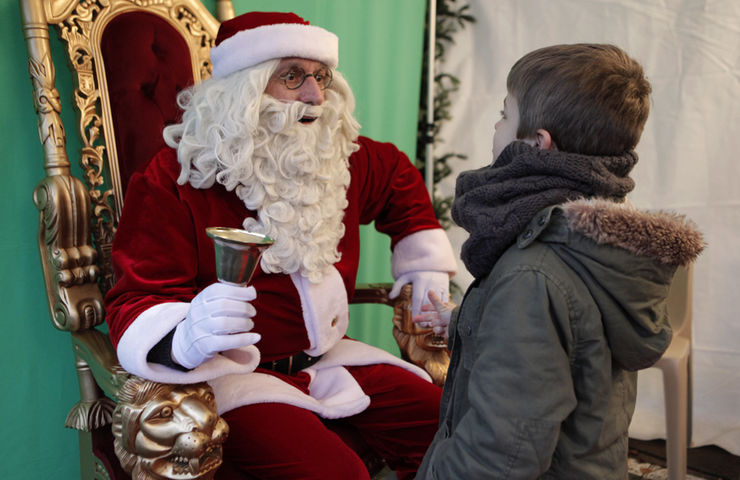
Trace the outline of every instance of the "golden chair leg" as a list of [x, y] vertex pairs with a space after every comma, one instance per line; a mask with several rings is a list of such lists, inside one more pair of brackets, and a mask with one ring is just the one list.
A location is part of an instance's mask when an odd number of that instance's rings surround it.
[[110, 475], [105, 466], [94, 454], [92, 435], [92, 431], [110, 424], [115, 406], [114, 402], [102, 394], [94, 379], [89, 364], [76, 355], [75, 363], [80, 391], [80, 400], [70, 411], [65, 422], [65, 426], [78, 430], [78, 438], [80, 453], [80, 479], [85, 480], [110, 480]]
[[90, 368], [87, 363], [77, 355], [75, 363], [80, 391], [80, 400], [70, 411], [65, 422], [65, 426], [84, 432], [89, 432], [93, 430], [110, 424], [115, 403], [104, 395], [96, 383]]

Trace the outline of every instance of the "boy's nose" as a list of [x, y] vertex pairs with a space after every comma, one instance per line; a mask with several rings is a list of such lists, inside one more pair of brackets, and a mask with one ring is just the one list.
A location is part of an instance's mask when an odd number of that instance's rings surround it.
[[321, 105], [324, 100], [324, 91], [321, 89], [319, 84], [313, 76], [307, 76], [299, 90], [299, 100], [304, 103], [314, 105]]

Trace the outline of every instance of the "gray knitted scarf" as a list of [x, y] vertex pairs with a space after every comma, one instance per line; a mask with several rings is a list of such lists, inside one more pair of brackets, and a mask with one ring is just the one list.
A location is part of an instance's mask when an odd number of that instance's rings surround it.
[[453, 220], [470, 234], [462, 247], [461, 257], [468, 270], [474, 277], [479, 278], [488, 274], [497, 260], [538, 212], [545, 207], [580, 198], [599, 197], [621, 202], [634, 187], [634, 182], [628, 175], [639, 158], [633, 151], [617, 156], [592, 156], [549, 150], [541, 150], [518, 141], [507, 146], [493, 165], [461, 173], [457, 180], [455, 197], [451, 211]]

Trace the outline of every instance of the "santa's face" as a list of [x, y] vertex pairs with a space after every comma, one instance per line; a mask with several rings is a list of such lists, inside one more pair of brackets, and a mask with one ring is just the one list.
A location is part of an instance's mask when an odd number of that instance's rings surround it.
[[[323, 86], [317, 81], [317, 76], [328, 70], [328, 67], [322, 63], [317, 61], [294, 57], [282, 59], [269, 81], [264, 92], [281, 101], [288, 102], [297, 101], [311, 105], [321, 105], [325, 99]], [[307, 74], [299, 88], [292, 89], [288, 88], [284, 79], [290, 76], [294, 76], [298, 71]]]

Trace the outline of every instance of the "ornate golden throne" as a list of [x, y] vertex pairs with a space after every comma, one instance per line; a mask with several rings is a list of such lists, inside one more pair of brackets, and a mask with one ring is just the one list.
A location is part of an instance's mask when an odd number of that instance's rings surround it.
[[[59, 330], [70, 332], [81, 399], [70, 411], [65, 425], [79, 431], [82, 479], [157, 478], [212, 478], [220, 463], [220, 445], [228, 433], [228, 427], [218, 415], [209, 385], [162, 385], [134, 377], [121, 368], [104, 328], [103, 294], [115, 283], [109, 255], [128, 179], [164, 145], [161, 135], [162, 127], [177, 120], [176, 92], [210, 75], [209, 51], [215, 39], [220, 22], [197, 0], [20, 0], [22, 24], [27, 46], [29, 70], [46, 175], [34, 190], [34, 200], [40, 213], [38, 241], [52, 324]], [[404, 357], [426, 368], [438, 384], [443, 383], [449, 357], [444, 346], [434, 342], [430, 330], [420, 330], [409, 320], [410, 285], [396, 302], [388, 301], [389, 284], [359, 286], [353, 302], [385, 303], [394, 307], [394, 333]], [[77, 114], [76, 125], [64, 127], [61, 114], [63, 102], [56, 87], [48, 26], [55, 28], [66, 50], [67, 62], [74, 80], [73, 104]], [[198, 431], [180, 432], [173, 421], [180, 405], [189, 404]], [[68, 160], [66, 133], [75, 130], [81, 143], [78, 168]], [[234, 15], [229, 0], [216, 0], [216, 11], [221, 21]], [[166, 434], [150, 426], [170, 421]]]

